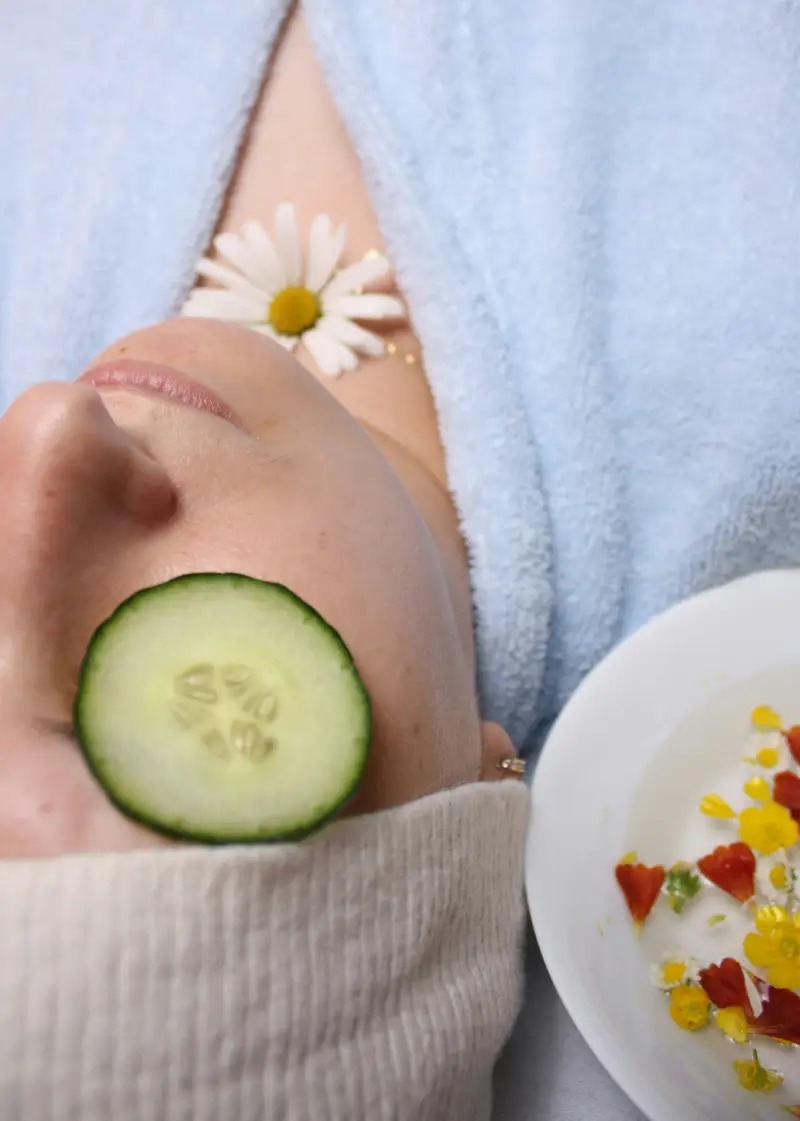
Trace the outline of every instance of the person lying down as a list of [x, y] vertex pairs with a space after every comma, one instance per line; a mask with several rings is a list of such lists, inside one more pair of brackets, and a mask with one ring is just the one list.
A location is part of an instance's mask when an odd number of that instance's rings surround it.
[[[526, 789], [519, 777], [572, 691], [612, 645], [676, 599], [760, 568], [799, 562], [797, 305], [796, 72], [782, 13], [757, 0], [719, 6], [640, 4], [634, 16], [610, 0], [512, 4], [377, 0], [247, 0], [226, 7], [147, 0], [129, 5], [0, 5], [0, 147], [0, 735], [0, 1115], [38, 1121], [66, 1119], [488, 1121], [491, 1070], [520, 1006]], [[597, 737], [613, 761], [613, 734]]]
[[[172, 1121], [489, 1118], [492, 1069], [521, 1004], [524, 918], [522, 867], [528, 800], [515, 747], [505, 727], [481, 713], [469, 565], [416, 337], [391, 280], [365, 190], [352, 190], [352, 150], [339, 139], [327, 157], [331, 193], [319, 204], [346, 219], [350, 232], [335, 259], [340, 228], [308, 215], [316, 200], [297, 194], [282, 206], [280, 179], [261, 182], [271, 115], [284, 115], [288, 84], [304, 81], [314, 133], [334, 136], [335, 117], [301, 23], [293, 21], [263, 98], [220, 231], [233, 236], [254, 220], [285, 256], [287, 237], [306, 268], [353, 268], [384, 283], [375, 299], [389, 316], [363, 323], [373, 352], [332, 379], [328, 352], [285, 344], [228, 317], [227, 289], [200, 277], [180, 316], [122, 337], [63, 379], [25, 388], [0, 418], [0, 485], [3, 495], [0, 631], [0, 962], [0, 1114], [28, 1120], [164, 1117]], [[302, 284], [272, 305], [279, 327], [303, 310]]]
[[490, 1069], [517, 1012], [520, 997], [521, 873], [527, 794], [511, 769], [516, 753], [499, 725], [479, 720], [465, 560], [446, 492], [399, 444], [352, 417], [284, 348], [243, 327], [186, 318], [136, 333], [104, 353], [75, 383], [47, 383], [26, 391], [0, 419], [0, 476], [5, 497], [0, 609], [3, 661], [0, 707], [4, 744], [0, 798], [1, 1104], [10, 1117], [306, 1117], [321, 1116], [488, 1116]]

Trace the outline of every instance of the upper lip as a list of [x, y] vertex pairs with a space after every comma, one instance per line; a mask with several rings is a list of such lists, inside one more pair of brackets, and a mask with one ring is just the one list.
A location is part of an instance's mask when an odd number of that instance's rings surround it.
[[82, 374], [77, 380], [95, 387], [111, 386], [128, 387], [148, 390], [165, 396], [199, 410], [213, 413], [241, 428], [246, 428], [241, 420], [224, 400], [203, 383], [169, 366], [132, 358], [122, 358], [96, 365]]

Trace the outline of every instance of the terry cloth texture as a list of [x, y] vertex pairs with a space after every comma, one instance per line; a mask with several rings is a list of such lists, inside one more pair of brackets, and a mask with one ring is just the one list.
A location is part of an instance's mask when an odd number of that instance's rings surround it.
[[528, 797], [523, 784], [507, 780], [459, 787], [392, 810], [333, 824], [308, 841], [288, 845], [218, 848], [191, 847], [0, 864], [0, 1118], [34, 1121], [139, 1121], [143, 1118], [195, 1121], [489, 1121], [492, 1069], [521, 1005], [524, 919], [522, 868]]
[[[421, 340], [446, 448], [451, 483], [471, 554], [483, 710], [530, 748], [587, 671], [616, 642], [676, 599], [747, 573], [800, 560], [800, 135], [800, 6], [777, 0], [406, 0], [306, 0], [306, 18], [330, 88], [359, 155], [386, 242]], [[212, 233], [239, 143], [287, 5], [284, 0], [199, 0], [188, 6], [182, 0], [29, 0], [0, 7], [0, 361], [0, 408], [38, 379], [71, 377], [113, 338], [178, 311]]]

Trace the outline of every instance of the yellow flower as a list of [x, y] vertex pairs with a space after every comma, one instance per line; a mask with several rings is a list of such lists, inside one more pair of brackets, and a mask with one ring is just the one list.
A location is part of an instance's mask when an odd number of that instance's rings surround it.
[[756, 707], [752, 712], [751, 719], [754, 726], [760, 730], [765, 731], [774, 729], [779, 731], [782, 727], [782, 722], [780, 717], [770, 706], [762, 705]]
[[695, 1031], [707, 1025], [709, 1019], [710, 1001], [704, 990], [697, 984], [684, 984], [670, 990], [670, 1015], [677, 1026], [686, 1031]]
[[737, 815], [730, 805], [720, 796], [716, 794], [709, 794], [702, 799], [700, 805], [701, 812], [705, 815], [714, 818], [735, 818]]
[[797, 825], [788, 809], [771, 800], [758, 807], [751, 807], [743, 811], [739, 816], [739, 836], [746, 845], [764, 855], [768, 855], [780, 848], [789, 848], [797, 842], [799, 833]]
[[742, 1007], [730, 1007], [718, 1010], [715, 1014], [715, 1020], [718, 1027], [731, 1039], [737, 1043], [742, 1044], [747, 1042], [749, 1032], [747, 1019]]
[[744, 940], [744, 952], [754, 966], [766, 970], [770, 984], [778, 988], [795, 989], [800, 987], [800, 913], [791, 915], [781, 906], [761, 907], [756, 914], [755, 922], [758, 933], [748, 933]]
[[764, 778], [757, 776], [748, 780], [744, 786], [744, 792], [753, 800], [764, 803], [770, 800], [771, 791], [770, 786]]
[[740, 1086], [747, 1091], [769, 1093], [784, 1082], [783, 1077], [776, 1071], [765, 1068], [760, 1064], [757, 1051], [753, 1050], [753, 1060], [740, 1060], [734, 1061], [733, 1065], [737, 1075]]

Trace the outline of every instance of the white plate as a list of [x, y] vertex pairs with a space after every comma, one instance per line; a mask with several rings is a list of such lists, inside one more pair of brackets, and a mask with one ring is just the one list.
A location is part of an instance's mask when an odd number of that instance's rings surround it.
[[[638, 940], [612, 871], [624, 852], [636, 850], [641, 861], [654, 865], [695, 858], [737, 837], [731, 823], [710, 821], [698, 812], [699, 797], [714, 790], [743, 808], [742, 781], [754, 771], [741, 762], [751, 711], [758, 704], [771, 704], [789, 724], [800, 723], [800, 571], [779, 571], [752, 576], [688, 600], [655, 619], [616, 649], [587, 677], [565, 708], [547, 740], [532, 784], [532, 815], [526, 850], [526, 887], [532, 919], [542, 955], [566, 1008], [599, 1060], [651, 1121], [697, 1121], [786, 1118], [779, 1105], [800, 1103], [800, 1050], [756, 1040], [761, 1063], [781, 1069], [787, 1084], [771, 1095], [749, 1094], [738, 1087], [732, 1060], [750, 1057], [751, 1051], [730, 1043], [714, 1025], [696, 1035], [680, 1031], [669, 1019], [666, 999], [650, 984], [649, 967], [666, 950], [682, 948], [707, 963], [733, 951], [740, 958], [745, 919], [730, 898], [710, 887], [679, 916], [657, 906]], [[713, 929], [705, 920], [718, 911], [731, 916]]]

